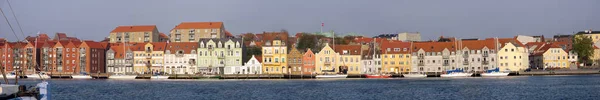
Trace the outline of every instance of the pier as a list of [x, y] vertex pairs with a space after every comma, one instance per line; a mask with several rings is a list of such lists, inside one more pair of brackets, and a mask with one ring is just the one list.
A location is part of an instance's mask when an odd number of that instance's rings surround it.
[[72, 78], [71, 75], [72, 77], [72, 73], [70, 72], [51, 72], [53, 73], [49, 74], [50, 78]]
[[89, 75], [91, 76], [91, 77], [95, 79], [106, 79], [111, 75], [107, 73], [93, 73]]
[[600, 70], [589, 70], [583, 69], [585, 70], [539, 70], [526, 72], [522, 71], [517, 73], [517, 75], [524, 76], [528, 76], [545, 75], [585, 75], [600, 74]]

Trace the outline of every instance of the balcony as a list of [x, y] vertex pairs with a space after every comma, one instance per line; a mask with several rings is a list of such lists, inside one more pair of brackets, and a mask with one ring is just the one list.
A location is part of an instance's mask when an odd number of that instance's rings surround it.
[[225, 56], [223, 55], [218, 55], [217, 58], [220, 59], [225, 59]]
[[424, 59], [424, 56], [423, 55], [419, 55], [418, 58], [419, 59]]
[[469, 56], [469, 54], [463, 54], [463, 58], [468, 58]]
[[449, 66], [451, 64], [447, 63], [443, 63], [443, 66]]
[[484, 57], [488, 57], [490, 55], [487, 53], [483, 53], [482, 56]]
[[153, 56], [149, 56], [149, 55], [144, 58], [149, 59], [153, 58], [151, 57]]
[[488, 65], [489, 63], [489, 61], [482, 61], [481, 63], [484, 65]]
[[184, 57], [184, 54], [175, 54], [176, 57]]
[[464, 61], [463, 64], [464, 65], [469, 65], [469, 62], [468, 61]]
[[144, 34], [144, 37], [150, 37], [150, 35], [148, 34]]
[[424, 66], [424, 63], [423, 62], [419, 62], [418, 65], [419, 66]]
[[443, 55], [442, 58], [445, 59], [449, 59], [449, 55]]

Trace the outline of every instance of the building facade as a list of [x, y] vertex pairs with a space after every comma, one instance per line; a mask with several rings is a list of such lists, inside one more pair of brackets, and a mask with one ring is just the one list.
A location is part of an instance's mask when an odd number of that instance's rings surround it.
[[500, 38], [502, 39], [497, 39], [500, 46], [499, 47], [497, 54], [498, 54], [498, 58], [497, 58], [500, 71], [510, 71], [512, 72], [524, 70], [528, 68], [529, 68], [529, 56], [528, 58], [529, 53], [525, 46], [519, 41], [515, 39], [509, 38]]
[[287, 55], [287, 44], [279, 38], [276, 38], [271, 41], [266, 41], [262, 47], [262, 54], [263, 64], [262, 69], [264, 74], [284, 74], [287, 67], [287, 59], [286, 61]]
[[402, 32], [404, 33], [399, 33], [397, 36], [397, 40], [410, 42], [411, 41], [421, 41], [421, 34], [418, 32], [413, 32], [415, 33], [409, 32]]
[[165, 51], [164, 58], [165, 65], [164, 66], [165, 72], [169, 74], [194, 74], [198, 72], [198, 68], [197, 63], [198, 55], [197, 51], [198, 47], [198, 42], [170, 42], [172, 43], [168, 43]]
[[103, 45], [97, 42], [91, 41], [83, 41], [79, 47], [79, 63], [80, 68], [79, 72], [92, 73], [105, 73], [105, 68], [106, 64], [105, 59], [105, 49]]
[[381, 53], [382, 59], [381, 57], [381, 62], [383, 62], [381, 69], [381, 73], [394, 73], [398, 74], [403, 73], [407, 73], [411, 71], [411, 55], [410, 53], [411, 51], [410, 46], [411, 48], [411, 44], [410, 42], [390, 41], [382, 41], [381, 46]]
[[235, 39], [223, 38], [221, 39], [200, 39], [199, 43], [198, 54], [198, 59], [197, 63], [200, 72], [210, 74], [231, 74], [238, 73], [240, 70], [235, 68], [240, 68], [242, 63], [242, 43], [241, 39], [233, 38]]
[[339, 53], [339, 61], [337, 65], [342, 67], [338, 68], [343, 72], [347, 72], [344, 74], [352, 74], [356, 75], [358, 74], [362, 74], [364, 68], [361, 65], [360, 59], [361, 59], [362, 50], [361, 45], [337, 45], [336, 44], [334, 52]]
[[159, 42], [159, 33], [156, 26], [154, 25], [134, 25], [130, 26], [119, 26], [112, 30], [108, 38], [110, 43], [124, 43], [122, 42], [129, 43], [142, 43], [155, 42]]
[[155, 72], [153, 73], [160, 72], [164, 72], [163, 65], [163, 58], [166, 46], [166, 42], [154, 42], [152, 43], [136, 43], [131, 46], [131, 50], [133, 51], [134, 61], [134, 72], [142, 74], [143, 73], [150, 74], [148, 73]]
[[287, 72], [284, 74], [287, 74], [300, 75], [302, 72], [303, 63], [302, 65], [303, 55], [304, 53], [298, 50], [294, 47], [292, 47], [292, 48], [287, 56], [287, 61], [288, 65]]
[[319, 74], [335, 74], [341, 71], [337, 63], [336, 58], [340, 57], [340, 55], [334, 51], [328, 43], [326, 43], [324, 47], [317, 53], [315, 55], [315, 61], [316, 73]]
[[302, 67], [302, 73], [300, 74], [306, 75], [310, 75], [314, 74], [315, 70], [315, 55], [309, 47], [306, 52], [303, 54], [302, 61], [303, 62]]
[[132, 46], [131, 44], [119, 43], [115, 43], [113, 44], [109, 44], [110, 48], [106, 52], [107, 69], [107, 73], [114, 74], [137, 74], [134, 72], [133, 63], [133, 51], [128, 47]]
[[170, 32], [171, 33], [169, 37], [171, 42], [197, 42], [201, 39], [214, 38], [224, 38], [225, 36], [225, 28], [223, 22], [183, 22], [173, 28]]
[[262, 74], [262, 69], [261, 69], [262, 67], [261, 60], [257, 59], [258, 58], [254, 56], [256, 55], [252, 55], [251, 59], [244, 64], [241, 69], [241, 74]]

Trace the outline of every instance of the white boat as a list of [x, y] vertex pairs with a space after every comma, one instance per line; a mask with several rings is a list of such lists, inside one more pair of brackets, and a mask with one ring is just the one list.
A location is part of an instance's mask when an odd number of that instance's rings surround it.
[[347, 78], [348, 75], [316, 75], [318, 76], [314, 76], [317, 78]]
[[19, 85], [7, 84], [1, 84], [0, 87], [0, 95], [9, 95], [14, 94], [18, 92], [19, 92], [19, 88], [18, 90]]
[[6, 75], [6, 78], [9, 79], [15, 79], [16, 77], [17, 76], [13, 74], [10, 74]]
[[508, 76], [509, 73], [501, 72], [493, 72], [489, 73], [482, 73], [481, 76], [484, 77], [495, 77]]
[[134, 79], [138, 76], [136, 75], [124, 75], [119, 74], [115, 75], [111, 75], [107, 78], [110, 79]]
[[150, 77], [152, 78], [150, 79], [168, 79], [169, 77], [170, 76], [160, 75], [154, 75]]
[[403, 77], [408, 78], [424, 78], [428, 76], [424, 74], [423, 74], [403, 74]]
[[443, 74], [439, 76], [442, 77], [469, 77], [473, 75], [473, 73], [469, 73], [459, 72], [452, 72], [454, 73]]
[[93, 78], [89, 75], [72, 75], [72, 77], [71, 75], [72, 79], [91, 79]]
[[[49, 79], [50, 77], [50, 76], [44, 73], [40, 73], [38, 74], [33, 74], [27, 75], [26, 74], [27, 78], [34, 79], [43, 79], [41, 78], [45, 79]], [[13, 75], [12, 77], [14, 77]]]

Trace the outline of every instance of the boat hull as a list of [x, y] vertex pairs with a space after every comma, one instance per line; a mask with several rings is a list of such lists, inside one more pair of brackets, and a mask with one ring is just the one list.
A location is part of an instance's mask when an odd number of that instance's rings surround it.
[[[16, 75], [6, 75], [6, 78], [9, 79], [15, 79], [16, 77]], [[1, 77], [1, 76], [0, 75], [0, 77]], [[3, 77], [2, 76], [2, 78], [3, 78]]]
[[388, 75], [365, 75], [367, 79], [368, 78], [389, 78], [392, 76]]
[[112, 75], [107, 78], [109, 79], [134, 79], [138, 76], [134, 75]]
[[314, 76], [317, 78], [347, 78], [348, 75], [316, 75], [318, 76]]
[[[34, 79], [41, 79], [41, 78], [45, 79], [49, 79], [51, 77], [47, 75], [27, 75], [26, 74], [27, 78]], [[13, 75], [12, 77], [14, 77]]]
[[468, 77], [472, 76], [473, 73], [451, 73], [449, 74], [443, 74], [439, 76], [441, 77]]
[[170, 76], [165, 76], [159, 75], [157, 76], [151, 76], [151, 79], [168, 79], [169, 77]]
[[92, 79], [92, 77], [88, 75], [72, 75], [72, 77], [71, 75], [72, 79]]
[[424, 74], [423, 74], [404, 74], [403, 77], [408, 78], [424, 78], [428, 76]]
[[481, 76], [484, 77], [497, 77], [508, 76], [509, 73], [482, 73]]

